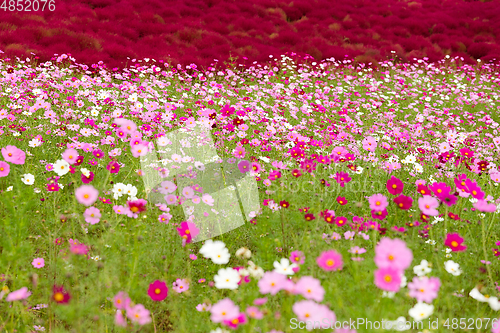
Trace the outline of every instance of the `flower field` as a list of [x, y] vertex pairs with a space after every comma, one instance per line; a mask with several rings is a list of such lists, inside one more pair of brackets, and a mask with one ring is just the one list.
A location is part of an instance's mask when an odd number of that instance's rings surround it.
[[96, 64], [92, 72], [64, 53], [53, 62], [0, 61], [0, 332], [337, 332], [500, 332], [500, 229], [499, 225], [500, 77], [497, 64], [464, 64], [459, 57], [447, 57], [432, 64], [420, 59], [413, 64], [387, 60], [375, 66], [354, 65], [350, 60], [295, 63], [286, 55], [255, 66], [199, 70], [195, 65], [183, 66], [148, 59], [114, 72]]

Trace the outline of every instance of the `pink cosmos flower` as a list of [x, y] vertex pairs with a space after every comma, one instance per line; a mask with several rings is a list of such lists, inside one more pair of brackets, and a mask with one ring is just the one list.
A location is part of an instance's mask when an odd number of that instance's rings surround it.
[[393, 176], [391, 176], [391, 177], [387, 182], [387, 183], [386, 187], [390, 194], [395, 195], [402, 193], [404, 186], [403, 182], [399, 179]]
[[424, 195], [424, 196], [418, 199], [419, 209], [426, 215], [431, 216], [435, 216], [439, 215], [439, 211], [435, 208], [439, 208], [439, 203], [437, 199], [428, 195]]
[[9, 162], [13, 164], [20, 165], [24, 164], [25, 162], [26, 155], [24, 151], [14, 146], [10, 145], [9, 145], [4, 148], [1, 149], [2, 156], [3, 156], [6, 162]]
[[310, 276], [302, 276], [299, 280], [295, 285], [295, 293], [301, 294], [304, 298], [314, 300], [318, 302], [322, 302], [325, 292], [324, 288], [321, 285], [320, 281]]
[[146, 309], [145, 308], [142, 304], [137, 304], [136, 306], [130, 307], [126, 309], [126, 314], [127, 316], [131, 321], [140, 325], [144, 325], [150, 323], [152, 320], [150, 316], [150, 311]]
[[100, 220], [101, 214], [99, 209], [95, 207], [90, 207], [86, 209], [83, 215], [85, 219], [86, 222], [92, 225], [97, 224]]
[[290, 256], [290, 262], [298, 264], [303, 264], [305, 259], [305, 258], [304, 254], [300, 251], [293, 251]]
[[174, 282], [173, 283], [173, 288], [177, 293], [181, 293], [186, 291], [189, 290], [189, 282], [185, 279], [178, 279]]
[[23, 300], [27, 298], [31, 295], [31, 292], [29, 292], [27, 287], [24, 287], [20, 289], [12, 292], [7, 295], [6, 300], [8, 302]]
[[125, 292], [121, 291], [114, 297], [114, 304], [117, 309], [124, 310], [130, 306], [131, 300]]
[[399, 239], [392, 239], [384, 237], [375, 248], [375, 256], [374, 260], [378, 268], [393, 267], [401, 271], [402, 271], [409, 267], [413, 259], [413, 255], [411, 250], [407, 247], [405, 242]]
[[258, 306], [265, 304], [267, 302], [267, 298], [258, 298], [254, 300], [254, 304]]
[[362, 248], [359, 247], [359, 246], [356, 246], [352, 247], [349, 251], [350, 253], [355, 254], [362, 254], [366, 252], [366, 249]]
[[[311, 300], [297, 301], [292, 307], [293, 311], [299, 320], [304, 322], [308, 321], [314, 323], [314, 322], [319, 322], [319, 327], [317, 323], [315, 328], [327, 328], [326, 323], [328, 323], [328, 327], [332, 327], [330, 325], [336, 321], [336, 316], [334, 312], [329, 309], [326, 305], [318, 304]], [[308, 331], [313, 328], [309, 326]]]
[[186, 199], [192, 199], [194, 195], [194, 191], [191, 186], [188, 186], [183, 188], [182, 193]]
[[90, 206], [95, 203], [96, 200], [98, 199], [99, 191], [96, 189], [91, 185], [83, 185], [81, 186], [75, 190], [75, 195], [78, 202], [86, 206]]
[[33, 267], [37, 268], [41, 268], [45, 266], [45, 263], [43, 258], [35, 258], [32, 263]]
[[382, 194], [374, 194], [368, 198], [370, 209], [376, 211], [382, 211], [388, 206], [388, 202], [386, 197]]
[[279, 291], [283, 289], [287, 279], [285, 275], [278, 273], [274, 271], [269, 271], [264, 273], [262, 277], [258, 282], [259, 290], [261, 294], [265, 294], [269, 293], [272, 295], [276, 295]]
[[246, 314], [247, 313], [249, 317], [256, 319], [262, 319], [264, 315], [258, 308], [253, 306], [249, 306], [246, 310]]
[[397, 292], [400, 288], [401, 282], [401, 277], [402, 275], [401, 270], [393, 267], [385, 267], [377, 269], [374, 273], [375, 277], [375, 285], [380, 289], [387, 291]]
[[77, 150], [72, 148], [67, 148], [63, 154], [62, 152], [62, 158], [67, 162], [72, 165], [77, 161], [79, 155], [78, 154]]
[[342, 255], [336, 251], [334, 250], [328, 250], [330, 251], [326, 251], [322, 252], [320, 256], [316, 260], [318, 265], [322, 268], [327, 271], [340, 270], [342, 269], [343, 265]]
[[495, 212], [497, 207], [496, 206], [494, 203], [488, 204], [486, 200], [478, 200], [477, 202], [473, 204], [473, 207], [482, 212]]
[[239, 316], [240, 312], [239, 313], [239, 308], [230, 298], [226, 298], [221, 300], [214, 305], [210, 308], [211, 315], [210, 319], [215, 323], [221, 323], [226, 320], [231, 320]]
[[0, 177], [5, 177], [9, 174], [10, 170], [10, 165], [7, 163], [3, 161], [0, 161]]
[[148, 152], [148, 147], [143, 143], [139, 144], [138, 144], [131, 147], [131, 150], [133, 157], [137, 158], [143, 156], [145, 156]]
[[126, 327], [127, 325], [127, 324], [126, 320], [121, 311], [122, 310], [117, 310], [115, 316], [115, 323], [117, 326]]
[[430, 303], [437, 297], [439, 288], [441, 284], [439, 279], [435, 277], [430, 278], [426, 276], [421, 277], [414, 277], [412, 282], [408, 283], [409, 295], [414, 298], [419, 302], [423, 302]]
[[364, 138], [362, 142], [363, 146], [363, 149], [373, 152], [376, 148], [377, 146], [377, 142], [375, 138], [371, 136], [367, 136], [369, 137]]
[[82, 244], [78, 244], [74, 243], [76, 244], [71, 245], [70, 250], [73, 253], [79, 255], [86, 255], [88, 252], [88, 248], [86, 245]]

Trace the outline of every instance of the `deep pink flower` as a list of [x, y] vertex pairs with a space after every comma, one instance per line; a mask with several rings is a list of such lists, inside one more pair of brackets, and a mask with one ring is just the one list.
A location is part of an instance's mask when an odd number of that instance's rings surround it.
[[450, 247], [453, 252], [458, 252], [465, 251], [467, 247], [467, 246], [461, 244], [465, 241], [464, 240], [458, 233], [455, 233], [451, 234], [447, 234], [447, 236], [445, 240], [445, 246], [446, 246]]
[[484, 199], [485, 195], [485, 194], [481, 189], [475, 180], [474, 181], [470, 179], [466, 179], [465, 181], [466, 187], [466, 191], [472, 195], [475, 198], [479, 200], [480, 200]]
[[334, 179], [339, 183], [341, 187], [344, 187], [345, 183], [347, 183], [351, 181], [352, 179], [350, 178], [348, 173], [344, 172], [337, 172]]
[[153, 301], [162, 301], [167, 297], [168, 293], [168, 288], [165, 282], [157, 280], [155, 281], [149, 285], [148, 291], [148, 295], [150, 296]]
[[230, 320], [224, 320], [223, 323], [224, 324], [234, 329], [235, 329], [240, 325], [247, 323], [247, 319], [245, 314], [244, 313], [240, 313], [238, 316]]
[[385, 209], [381, 211], [372, 210], [371, 212], [372, 218], [381, 220], [385, 219], [385, 218], [388, 214], [387, 209]]
[[184, 239], [186, 243], [190, 243], [194, 237], [195, 239], [197, 235], [198, 235], [200, 230], [197, 227], [194, 223], [187, 221], [185, 221], [181, 223], [180, 228], [176, 228], [180, 236]]
[[114, 161], [110, 161], [108, 165], [106, 167], [107, 170], [112, 174], [118, 173], [120, 169], [120, 166], [118, 162]]
[[398, 207], [399, 208], [403, 210], [407, 210], [411, 208], [412, 207], [413, 199], [410, 197], [402, 195], [400, 195], [392, 200], [394, 201], [394, 202]]
[[393, 176], [391, 176], [391, 177], [387, 182], [387, 183], [386, 187], [390, 194], [395, 195], [402, 193], [404, 186], [403, 182], [399, 179]]
[[290, 256], [290, 258], [289, 258], [291, 263], [302, 264], [304, 263], [305, 257], [303, 253], [304, 252], [298, 251], [293, 251]]

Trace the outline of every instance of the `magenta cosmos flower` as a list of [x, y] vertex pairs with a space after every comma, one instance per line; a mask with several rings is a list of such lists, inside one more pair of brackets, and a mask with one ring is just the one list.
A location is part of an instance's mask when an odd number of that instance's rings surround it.
[[453, 252], [458, 252], [465, 251], [467, 247], [467, 246], [461, 244], [465, 241], [464, 240], [458, 233], [455, 233], [451, 234], [447, 234], [447, 236], [445, 240], [445, 246], [446, 246], [450, 247]]
[[194, 223], [186, 221], [185, 221], [181, 223], [180, 228], [176, 228], [180, 236], [184, 239], [185, 239], [186, 243], [190, 243], [194, 237], [195, 238], [199, 233], [199, 230]]
[[385, 267], [377, 269], [374, 273], [375, 279], [375, 284], [379, 289], [391, 292], [396, 292], [400, 290], [402, 271], [394, 267]]
[[399, 208], [403, 210], [407, 210], [411, 208], [412, 207], [413, 199], [410, 197], [402, 195], [400, 195], [392, 200], [394, 201], [394, 202], [398, 207]]
[[303, 252], [299, 251], [293, 251], [290, 256], [290, 261], [293, 263], [299, 264], [303, 264], [305, 259]]
[[244, 313], [240, 313], [238, 316], [230, 320], [224, 320], [223, 323], [233, 329], [235, 329], [240, 325], [247, 323], [248, 320], [247, 319], [245, 314]]
[[402, 193], [404, 186], [403, 182], [399, 179], [393, 176], [391, 176], [391, 177], [387, 182], [386, 186], [389, 193], [393, 195], [396, 195]]
[[118, 162], [114, 161], [110, 161], [106, 168], [110, 173], [114, 174], [119, 172], [120, 168], [120, 166]]
[[375, 249], [375, 256], [374, 260], [378, 268], [393, 267], [402, 271], [409, 267], [413, 259], [413, 255], [411, 250], [407, 247], [405, 242], [399, 239], [392, 239], [385, 237], [383, 237]]
[[376, 211], [382, 211], [388, 206], [388, 202], [386, 197], [382, 194], [374, 194], [368, 198], [370, 209]]
[[99, 191], [96, 189], [91, 185], [83, 185], [81, 186], [75, 190], [75, 195], [78, 202], [86, 206], [90, 206], [95, 203], [96, 200], [98, 199]]
[[153, 301], [161, 301], [165, 299], [167, 297], [168, 293], [168, 288], [165, 282], [157, 280], [155, 281], [149, 285], [148, 291], [148, 295], [150, 296]]
[[472, 181], [471, 179], [465, 179], [466, 191], [472, 195], [475, 198], [479, 200], [480, 200], [484, 199], [485, 195], [485, 194], [478, 185], [476, 181]]
[[318, 265], [322, 268], [327, 271], [340, 270], [342, 269], [343, 265], [342, 255], [336, 251], [334, 250], [328, 250], [330, 251], [326, 251], [322, 252], [320, 256], [316, 260]]
[[439, 211], [435, 208], [439, 208], [439, 203], [437, 199], [428, 195], [424, 195], [424, 196], [418, 199], [419, 209], [426, 215], [431, 216], [435, 216], [439, 215]]
[[25, 163], [25, 160], [26, 156], [25, 152], [15, 146], [9, 145], [4, 148], [3, 147], [1, 151], [3, 158], [4, 156], [5, 161], [9, 162], [13, 164], [21, 165]]

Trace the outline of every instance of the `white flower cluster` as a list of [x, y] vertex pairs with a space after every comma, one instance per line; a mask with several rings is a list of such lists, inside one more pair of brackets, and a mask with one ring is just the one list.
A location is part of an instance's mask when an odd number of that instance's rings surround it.
[[128, 194], [128, 200], [137, 200], [137, 188], [134, 186], [130, 184], [124, 185], [126, 184], [120, 183], [115, 183], [113, 187], [112, 192], [115, 200], [126, 194]]

